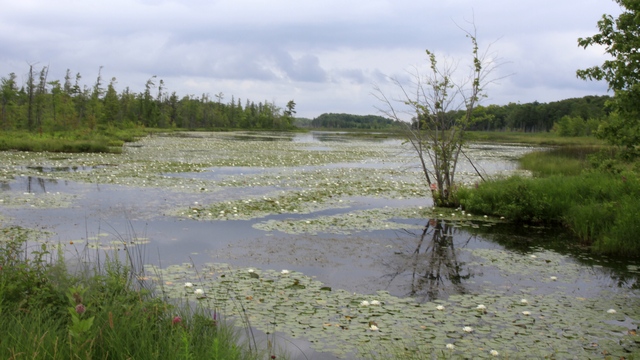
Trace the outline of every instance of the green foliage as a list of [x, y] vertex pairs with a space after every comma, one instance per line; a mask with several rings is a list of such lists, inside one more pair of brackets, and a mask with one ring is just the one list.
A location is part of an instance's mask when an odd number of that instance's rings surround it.
[[62, 260], [54, 261], [46, 244], [28, 252], [29, 232], [19, 228], [4, 228], [0, 234], [0, 326], [0, 358], [59, 359], [247, 359], [256, 358], [255, 353], [249, 353], [241, 344], [237, 333], [231, 325], [215, 320], [211, 313], [202, 309], [169, 304], [154, 296], [150, 291], [135, 286], [131, 281], [133, 274], [132, 268], [115, 259], [107, 260], [104, 268], [93, 268], [77, 274], [69, 274]]
[[515, 177], [483, 183], [475, 189], [460, 189], [457, 194], [461, 204], [465, 209], [471, 212], [503, 217], [511, 221], [518, 222], [562, 225], [568, 227], [583, 241], [592, 245], [594, 250], [612, 254], [628, 256], [640, 256], [640, 242], [637, 237], [638, 223], [634, 216], [640, 209], [637, 199], [640, 198], [640, 182], [636, 174], [630, 173], [622, 175], [596, 171], [592, 171], [573, 176], [556, 175], [543, 178], [531, 178]]
[[640, 54], [636, 51], [640, 46], [640, 34], [638, 30], [640, 23], [640, 4], [635, 0], [616, 0], [623, 10], [617, 18], [605, 14], [597, 23], [599, 33], [590, 37], [578, 39], [578, 44], [585, 49], [592, 46], [603, 46], [612, 59], [604, 61], [600, 66], [595, 66], [577, 71], [577, 76], [585, 80], [605, 80], [609, 85], [609, 89], [614, 91], [614, 98], [609, 104], [617, 114], [604, 124], [598, 134], [611, 143], [623, 147], [633, 156], [637, 156], [640, 142], [640, 126], [637, 121], [640, 116]]
[[324, 113], [311, 121], [311, 127], [316, 128], [328, 128], [351, 129], [383, 129], [398, 128], [402, 127], [402, 124], [398, 122], [381, 116], [371, 115], [358, 115], [346, 114]]
[[529, 153], [520, 158], [519, 162], [522, 167], [532, 172], [533, 176], [568, 175], [578, 175], [585, 169], [591, 167], [591, 157], [601, 154], [599, 152], [602, 148], [598, 146], [561, 146], [545, 151], [538, 151]]
[[291, 100], [284, 111], [271, 102], [258, 103], [247, 101], [244, 106], [232, 96], [230, 103], [224, 103], [222, 93], [216, 95], [214, 100], [204, 93], [201, 97], [185, 96], [180, 99], [174, 92], [169, 96], [162, 80], [156, 81], [155, 75], [145, 83], [144, 91], [140, 94], [131, 93], [127, 87], [119, 95], [116, 90], [116, 79], [113, 77], [105, 89], [100, 69], [95, 83], [90, 87], [80, 85], [81, 76], [77, 73], [75, 84], [71, 84], [71, 76], [68, 70], [63, 84], [58, 80], [47, 82], [48, 67], [43, 67], [39, 73], [30, 65], [27, 83], [20, 87], [17, 83], [15, 74], [0, 78], [0, 127], [4, 130], [26, 130], [33, 133], [44, 134], [65, 131], [93, 131], [99, 128], [111, 127], [118, 129], [129, 129], [136, 126], [150, 128], [159, 128], [218, 129], [222, 128], [267, 129], [275, 129], [284, 130], [292, 128], [295, 101]]

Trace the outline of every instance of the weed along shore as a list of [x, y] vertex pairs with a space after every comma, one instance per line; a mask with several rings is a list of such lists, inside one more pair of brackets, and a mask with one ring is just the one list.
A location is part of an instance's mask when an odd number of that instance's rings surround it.
[[[400, 138], [320, 131], [301, 133], [272, 132], [158, 133], [123, 145], [121, 153], [0, 152], [0, 256], [1, 332], [0, 359], [22, 353], [36, 359], [65, 358], [368, 359], [492, 358], [632, 358], [640, 353], [640, 340], [636, 334], [640, 319], [639, 261], [615, 250], [614, 241], [622, 241], [629, 252], [635, 251], [630, 222], [638, 212], [638, 179], [621, 170], [613, 175], [577, 172], [570, 176], [522, 166], [518, 160], [547, 149], [537, 145], [470, 143], [464, 150], [479, 170], [461, 163], [455, 179], [465, 187], [457, 193], [461, 208], [435, 208], [415, 157]], [[598, 201], [586, 195], [593, 189]], [[491, 181], [481, 182], [478, 171]]]

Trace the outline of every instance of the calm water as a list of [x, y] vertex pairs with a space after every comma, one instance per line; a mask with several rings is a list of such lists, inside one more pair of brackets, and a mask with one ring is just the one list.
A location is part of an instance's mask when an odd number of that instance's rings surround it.
[[[170, 215], [174, 209], [198, 202], [204, 204], [266, 194], [275, 189], [268, 186], [224, 188], [211, 193], [201, 194], [170, 191], [162, 188], [80, 183], [68, 180], [31, 176], [17, 176], [12, 180], [0, 184], [0, 195], [55, 193], [78, 195], [68, 208], [9, 207], [0, 205], [0, 211], [12, 224], [51, 231], [49, 240], [66, 244], [73, 240], [75, 245], [66, 247], [68, 255], [73, 256], [87, 238], [99, 236], [106, 242], [140, 237], [149, 239], [149, 243], [139, 249], [146, 262], [164, 266], [189, 262], [199, 265], [210, 262], [220, 262], [243, 267], [295, 270], [316, 278], [331, 287], [366, 294], [384, 290], [401, 297], [410, 296], [422, 301], [444, 299], [453, 294], [480, 294], [487, 286], [505, 288], [517, 283], [521, 287], [534, 286], [534, 293], [543, 294], [548, 290], [521, 274], [506, 275], [475, 261], [474, 249], [500, 249], [526, 257], [542, 248], [567, 256], [562, 261], [581, 266], [575, 282], [563, 284], [567, 292], [587, 298], [603, 290], [627, 291], [638, 287], [636, 263], [591, 256], [587, 253], [565, 248], [561, 245], [566, 236], [553, 229], [518, 228], [506, 225], [463, 227], [458, 222], [427, 219], [396, 219], [409, 225], [418, 225], [419, 230], [384, 230], [338, 235], [333, 234], [295, 235], [257, 230], [251, 225], [264, 220], [343, 214], [354, 211], [391, 206], [430, 206], [430, 200], [420, 198], [391, 200], [369, 197], [350, 197], [349, 207], [325, 210], [312, 214], [271, 215], [261, 219], [230, 221], [196, 221]], [[203, 172], [169, 174], [168, 176], [220, 181], [230, 176], [238, 177], [280, 172], [280, 168], [234, 167], [217, 167]], [[316, 133], [285, 136], [286, 140], [304, 144], [308, 151], [328, 151], [334, 141], [354, 141], [334, 134]], [[493, 173], [515, 169], [517, 164], [511, 159], [478, 156], [478, 164]], [[329, 168], [352, 167], [375, 169], [400, 166], [393, 162], [380, 163], [370, 159], [362, 162], [329, 164]], [[44, 173], [89, 172], [94, 168], [82, 166], [58, 168], [31, 165], [30, 169]], [[237, 135], [237, 141], [277, 141], [277, 137], [256, 137]], [[313, 354], [312, 359], [333, 358], [305, 349], [305, 355]], [[393, 144], [398, 140], [371, 140], [382, 146]], [[315, 167], [299, 167], [300, 172]], [[306, 347], [302, 340], [297, 346]]]

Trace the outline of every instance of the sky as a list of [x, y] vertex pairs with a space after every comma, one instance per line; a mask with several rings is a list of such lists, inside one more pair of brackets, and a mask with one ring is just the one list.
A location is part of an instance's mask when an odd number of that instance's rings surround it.
[[15, 72], [21, 85], [26, 81], [30, 63], [36, 70], [48, 66], [48, 79], [63, 81], [67, 69], [82, 76], [81, 84], [92, 87], [100, 73], [106, 83], [115, 78], [117, 91], [143, 92], [146, 82], [154, 76], [156, 85], [163, 79], [166, 90], [179, 96], [223, 95], [223, 102], [236, 101], [272, 102], [283, 108], [293, 99], [298, 117], [315, 118], [323, 113], [376, 114], [382, 105], [374, 94], [377, 87], [393, 99], [398, 90], [389, 79], [410, 80], [416, 69], [423, 75], [428, 71], [427, 49], [436, 54], [440, 64], [457, 65], [454, 77], [461, 84], [468, 73], [472, 47], [465, 31], [475, 31], [481, 53], [496, 66], [489, 76], [482, 105], [555, 101], [582, 96], [608, 94], [606, 83], [576, 79], [575, 70], [599, 65], [608, 58], [600, 47], [580, 48], [576, 39], [597, 34], [597, 21], [605, 14], [618, 15], [622, 9], [612, 0], [232, 0], [0, 0], [0, 78]]

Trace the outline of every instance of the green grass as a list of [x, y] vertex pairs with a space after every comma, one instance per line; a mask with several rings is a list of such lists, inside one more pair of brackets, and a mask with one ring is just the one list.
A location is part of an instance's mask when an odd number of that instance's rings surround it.
[[546, 146], [565, 146], [569, 145], [580, 146], [597, 146], [606, 144], [603, 141], [591, 136], [575, 137], [562, 137], [554, 133], [546, 132], [527, 133], [523, 132], [496, 132], [474, 131], [468, 131], [466, 134], [468, 140], [474, 142], [509, 143], [515, 143]]
[[94, 130], [82, 129], [84, 130], [57, 132], [53, 131], [40, 133], [36, 133], [24, 131], [4, 131], [0, 133], [0, 151], [8, 151], [12, 150], [17, 151], [83, 153], [121, 153], [124, 142], [132, 142], [143, 136], [147, 135], [156, 131], [143, 128], [139, 128], [119, 129], [106, 127]]
[[462, 206], [470, 212], [501, 217], [513, 222], [558, 225], [569, 228], [583, 243], [591, 245], [594, 251], [614, 255], [634, 257], [640, 256], [640, 223], [636, 218], [640, 211], [640, 181], [635, 173], [616, 174], [597, 171], [592, 171], [574, 175], [556, 175], [540, 178], [513, 177], [482, 183], [475, 189], [460, 189], [457, 195]]
[[519, 160], [521, 168], [531, 171], [534, 176], [538, 177], [554, 175], [578, 175], [585, 169], [591, 167], [590, 155], [595, 154], [600, 151], [605, 151], [605, 147], [589, 145], [591, 146], [569, 146], [555, 147], [549, 150], [532, 152], [525, 155]]
[[138, 282], [136, 272], [130, 265], [116, 259], [107, 259], [100, 268], [91, 265], [76, 273], [69, 271], [63, 259], [46, 245], [30, 249], [27, 244], [27, 232], [16, 227], [0, 229], [0, 334], [0, 358], [5, 359], [251, 359], [259, 357], [241, 343], [237, 328], [203, 308], [165, 302]]

